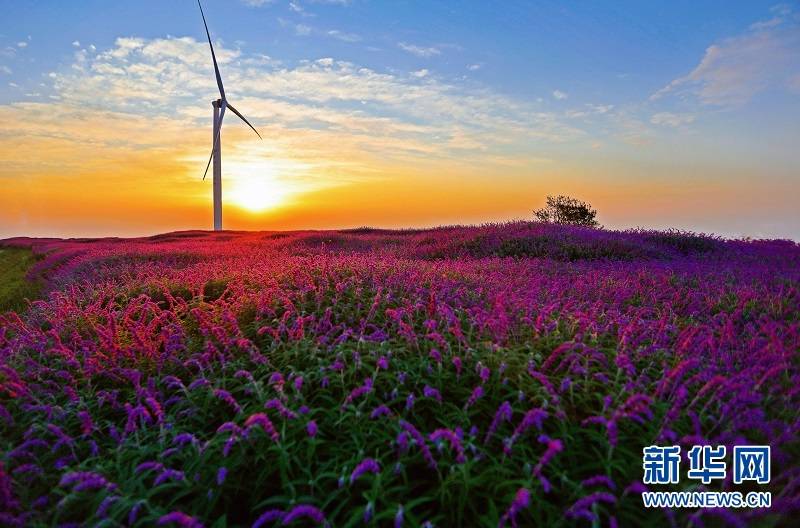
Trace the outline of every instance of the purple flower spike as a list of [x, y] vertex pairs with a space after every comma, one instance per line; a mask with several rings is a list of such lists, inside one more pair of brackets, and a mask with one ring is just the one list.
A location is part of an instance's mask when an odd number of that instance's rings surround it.
[[423, 389], [423, 393], [424, 397], [434, 399], [441, 403], [442, 400], [440, 392], [436, 389], [427, 385]]
[[172, 442], [179, 445], [184, 445], [188, 443], [195, 444], [197, 441], [196, 437], [190, 433], [183, 433], [176, 435]]
[[382, 404], [374, 409], [370, 415], [370, 419], [376, 419], [382, 416], [387, 416], [391, 415], [391, 410], [387, 406]]
[[451, 448], [456, 452], [456, 463], [465, 463], [466, 459], [463, 447], [457, 434], [451, 430], [442, 428], [431, 433], [429, 437], [432, 442], [437, 442], [441, 440], [445, 440], [449, 443]]
[[364, 380], [364, 384], [352, 390], [350, 394], [347, 397], [343, 406], [345, 406], [351, 403], [355, 400], [368, 393], [372, 392], [372, 388], [373, 382], [371, 378], [367, 378]]
[[215, 397], [219, 399], [228, 405], [233, 410], [237, 413], [241, 412], [241, 407], [232, 395], [228, 391], [221, 389], [214, 389], [213, 393]]
[[354, 483], [359, 477], [368, 472], [376, 474], [380, 472], [380, 467], [377, 461], [371, 458], [366, 458], [359, 463], [353, 471], [350, 476], [350, 484]]
[[499, 426], [504, 421], [510, 421], [513, 413], [512, 407], [508, 401], [504, 401], [499, 407], [496, 413], [484, 439], [484, 444], [488, 442]]
[[467, 409], [473, 406], [477, 401], [479, 399], [484, 395], [484, 390], [482, 386], [478, 384], [473, 391], [465, 407]]
[[460, 357], [456, 356], [455, 355], [452, 359], [452, 363], [456, 369], [457, 377], [460, 377], [462, 370], [462, 361]]
[[175, 511], [160, 517], [157, 522], [158, 527], [170, 524], [178, 526], [182, 528], [203, 528], [203, 524], [193, 517], [179, 511]]
[[158, 486], [170, 480], [181, 481], [185, 479], [184, 472], [172, 469], [165, 469], [155, 478], [153, 485]]
[[266, 409], [270, 409], [277, 410], [280, 415], [285, 418], [290, 419], [297, 419], [297, 414], [293, 411], [286, 407], [280, 399], [275, 398], [266, 402], [264, 406]]
[[155, 461], [147, 461], [138, 465], [135, 469], [135, 473], [140, 473], [144, 471], [150, 471], [154, 470], [157, 471], [161, 471], [164, 467], [162, 463]]
[[408, 452], [408, 435], [406, 432], [402, 432], [397, 435], [395, 442], [398, 446], [399, 451], [402, 453]]
[[506, 523], [510, 521], [512, 527], [516, 527], [517, 523], [516, 518], [519, 513], [530, 506], [530, 492], [525, 488], [520, 488], [516, 493], [514, 498], [509, 508], [500, 519], [499, 526], [501, 528], [506, 525]]
[[604, 502], [612, 504], [616, 503], [616, 497], [610, 493], [604, 492], [595, 492], [580, 499], [573, 504], [565, 513], [565, 517], [572, 519], [585, 518], [595, 520], [597, 515], [591, 511], [591, 507], [598, 502]]
[[95, 513], [96, 517], [100, 519], [104, 519], [108, 516], [108, 511], [113, 504], [115, 502], [120, 498], [115, 495], [109, 495], [103, 500], [97, 509]]
[[89, 472], [71, 472], [64, 475], [61, 479], [59, 485], [62, 486], [72, 486], [72, 489], [77, 492], [84, 491], [95, 490], [104, 488], [111, 489], [116, 486], [112, 483], [108, 482], [103, 476], [97, 473]]
[[252, 528], [260, 528], [264, 526], [269, 523], [283, 519], [286, 514], [282, 511], [277, 509], [273, 509], [265, 512], [257, 518], [257, 520], [253, 523]]
[[403, 420], [400, 423], [401, 428], [411, 436], [422, 453], [425, 460], [432, 469], [437, 469], [437, 464], [428, 446], [427, 445], [423, 436], [412, 424]]
[[402, 528], [403, 524], [404, 510], [402, 505], [399, 505], [396, 513], [394, 519], [394, 528]]
[[321, 524], [325, 522], [325, 517], [322, 511], [311, 505], [298, 505], [293, 508], [283, 517], [282, 522], [283, 525], [288, 525], [300, 518], [306, 518], [317, 524]]
[[598, 475], [586, 479], [581, 482], [581, 485], [585, 487], [598, 486], [604, 486], [612, 490], [616, 490], [616, 486], [612, 479], [606, 475]]
[[128, 517], [128, 525], [132, 525], [136, 522], [138, 515], [139, 510], [141, 509], [145, 502], [140, 500], [133, 506], [129, 512]]
[[271, 420], [263, 413], [255, 413], [249, 417], [245, 422], [245, 427], [249, 430], [256, 426], [260, 426], [276, 444], [279, 441], [280, 437]]

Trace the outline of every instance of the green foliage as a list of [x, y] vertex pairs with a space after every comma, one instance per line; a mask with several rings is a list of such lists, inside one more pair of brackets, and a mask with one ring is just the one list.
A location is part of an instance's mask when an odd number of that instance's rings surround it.
[[702, 236], [692, 233], [675, 230], [668, 230], [666, 231], [654, 232], [647, 234], [647, 239], [659, 244], [675, 249], [685, 255], [691, 254], [704, 253], [714, 250], [718, 245], [718, 240], [707, 236]]
[[[305, 233], [264, 241], [264, 234], [250, 234], [247, 244], [175, 242], [160, 248], [99, 247], [91, 258], [72, 245], [65, 266], [48, 277], [49, 297], [19, 317], [0, 315], [0, 502], [5, 483], [13, 514], [23, 525], [154, 526], [169, 512], [184, 512], [210, 527], [249, 526], [262, 513], [306, 504], [320, 508], [332, 526], [388, 526], [402, 510], [404, 526], [497, 526], [522, 489], [531, 499], [506, 526], [632, 526], [687, 525], [695, 512], [644, 509], [636, 485], [642, 478], [641, 449], [648, 445], [740, 436], [753, 443], [772, 443], [782, 462], [771, 489], [776, 497], [794, 492], [790, 479], [800, 453], [791, 436], [770, 434], [798, 423], [797, 370], [789, 359], [798, 348], [798, 254], [794, 246], [739, 244], [683, 233], [613, 233], [581, 227], [521, 223], [508, 226], [444, 230], [412, 236], [395, 250], [399, 236], [362, 228], [349, 233]], [[741, 516], [748, 526], [779, 526], [788, 514], [779, 507]], [[576, 518], [574, 506], [599, 491], [614, 497], [591, 505], [591, 521]], [[84, 471], [110, 483], [81, 490], [64, 479]], [[23, 280], [33, 255], [22, 252], [2, 256], [19, 264], [16, 277]], [[367, 458], [378, 467], [350, 482], [354, 469]], [[433, 438], [447, 429], [460, 443]], [[422, 440], [405, 436], [411, 423]], [[693, 482], [683, 481], [674, 490], [694, 489]], [[523, 427], [530, 412], [543, 418]], [[716, 526], [714, 517], [704, 515], [704, 526]]]
[[[548, 407], [548, 393], [526, 374], [526, 363], [549, 356], [551, 346], [565, 338], [559, 331], [528, 345], [462, 351], [467, 364], [459, 377], [450, 365], [437, 365], [428, 358], [428, 346], [416, 351], [405, 342], [363, 343], [323, 351], [310, 340], [260, 346], [270, 362], [259, 365], [244, 357], [218, 365], [205, 374], [217, 387], [226, 389], [243, 407], [236, 415], [206, 387], [177, 390], [159, 381], [156, 390], [181, 397], [163, 410], [169, 427], [140, 429], [118, 445], [103, 433], [109, 426], [124, 426], [124, 414], [103, 403], [99, 395], [108, 388], [99, 378], [82, 380], [75, 387], [80, 398], [74, 403], [64, 399], [49, 402], [74, 418], [78, 409], [89, 411], [98, 429], [90, 435], [100, 448], [96, 455], [82, 447], [72, 471], [93, 471], [114, 477], [115, 491], [72, 492], [59, 487], [57, 475], [43, 475], [17, 491], [26, 504], [52, 490], [63, 504], [51, 513], [48, 524], [85, 520], [101, 521], [95, 513], [105, 497], [119, 496], [108, 511], [110, 526], [124, 521], [133, 505], [143, 503], [136, 526], [151, 526], [168, 510], [188, 511], [214, 526], [247, 526], [261, 511], [316, 499], [337, 526], [363, 526], [364, 507], [371, 502], [376, 514], [373, 525], [390, 524], [402, 504], [406, 526], [418, 526], [429, 520], [437, 526], [496, 525], [519, 487], [530, 487], [536, 507], [521, 513], [519, 521], [525, 525], [566, 526], [562, 509], [587, 493], [579, 479], [596, 474], [606, 474], [622, 483], [637, 479], [641, 470], [639, 453], [629, 448], [645, 438], [652, 442], [658, 436], [658, 419], [644, 426], [627, 422], [622, 424], [620, 449], [611, 448], [602, 429], [580, 426], [581, 419], [602, 412], [604, 384], [588, 381], [582, 389], [564, 394], [562, 405], [570, 421], [547, 418], [544, 433], [563, 439], [568, 448], [548, 466], [547, 475], [557, 492], [545, 492], [538, 480], [519, 470], [540, 458], [544, 449], [533, 430], [516, 443], [510, 456], [502, 453], [502, 440], [512, 434], [515, 423], [503, 423], [488, 443], [484, 443], [486, 428], [501, 401], [511, 402], [516, 423], [530, 406]], [[435, 453], [439, 469], [429, 469], [416, 447], [403, 456], [391, 449], [400, 430], [394, 418], [370, 418], [370, 412], [382, 402], [426, 433], [440, 427], [463, 426], [466, 448], [483, 454], [460, 465], [447, 448]], [[283, 395], [269, 380], [274, 371], [290, 372], [305, 379], [302, 392], [286, 388], [289, 408], [309, 407], [309, 414], [286, 420], [273, 418], [282, 440], [277, 444], [258, 428], [224, 455], [228, 435], [215, 432], [228, 419], [240, 423], [250, 414], [264, 411], [263, 401]], [[39, 414], [22, 412], [14, 401], [5, 403], [18, 420], [14, 427], [5, 430], [1, 449], [21, 443], [26, 429], [42, 427]], [[481, 363], [495, 370], [508, 364], [505, 376], [494, 375], [484, 386], [487, 394], [467, 410], [461, 403], [468, 399], [473, 387], [481, 383], [474, 367]], [[620, 498], [619, 512], [636, 522], [659, 522], [659, 511], [642, 511], [637, 495]], [[186, 473], [184, 480], [153, 486], [158, 471], [136, 471], [137, 465], [153, 460]], [[349, 474], [364, 456], [379, 459], [381, 471], [350, 484]], [[375, 377], [374, 391], [350, 405], [341, 406], [352, 388], [372, 373]], [[177, 358], [173, 367], [163, 369], [160, 375], [175, 374], [187, 384], [194, 375]], [[137, 391], [131, 386], [112, 384], [119, 401], [135, 401]], [[345, 367], [341, 373], [327, 373], [322, 370], [336, 355], [344, 359]], [[421, 396], [424, 385], [441, 391], [442, 403]], [[197, 443], [177, 445], [174, 438], [189, 431], [197, 437]], [[59, 455], [43, 451], [39, 456], [44, 468], [55, 464]], [[75, 418], [60, 425], [76, 437], [82, 424]], [[315, 420], [320, 431], [313, 439], [304, 432], [307, 420]], [[377, 366], [378, 357], [391, 356], [391, 370], [381, 371]], [[404, 410], [407, 393], [418, 394], [413, 410]], [[216, 480], [220, 466], [229, 470], [222, 485]], [[323, 376], [331, 377], [327, 390], [317, 389]], [[240, 371], [250, 371], [254, 381], [235, 376]], [[56, 358], [51, 362], [54, 369], [68, 367]], [[479, 434], [472, 436], [469, 425], [480, 424]], [[407, 374], [401, 385], [396, 378], [398, 371]], [[399, 394], [386, 397], [397, 387]]]
[[25, 277], [29, 268], [37, 259], [29, 249], [0, 247], [0, 312], [7, 311], [21, 311], [27, 306], [27, 300], [33, 300], [37, 298], [42, 287], [38, 282], [29, 280]]
[[563, 225], [576, 225], [588, 227], [597, 227], [599, 224], [596, 219], [597, 211], [591, 208], [591, 205], [587, 203], [568, 196], [560, 195], [555, 197], [551, 196], [547, 196], [545, 207], [534, 211], [534, 216], [541, 222], [558, 224]]

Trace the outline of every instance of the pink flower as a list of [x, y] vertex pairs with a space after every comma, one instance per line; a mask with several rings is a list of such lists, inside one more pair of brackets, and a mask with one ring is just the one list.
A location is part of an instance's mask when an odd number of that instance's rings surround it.
[[456, 356], [454, 356], [451, 361], [455, 368], [456, 369], [457, 377], [460, 377], [462, 370], [462, 361], [460, 357]]
[[244, 425], [249, 430], [256, 426], [260, 426], [274, 442], [278, 442], [280, 437], [271, 420], [263, 413], [256, 413], [247, 418]]

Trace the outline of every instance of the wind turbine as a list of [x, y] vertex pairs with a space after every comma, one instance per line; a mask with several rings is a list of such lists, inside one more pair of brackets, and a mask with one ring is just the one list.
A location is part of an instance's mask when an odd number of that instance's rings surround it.
[[214, 231], [222, 231], [222, 198], [221, 165], [221, 128], [226, 109], [230, 110], [241, 119], [262, 139], [259, 133], [248, 120], [227, 101], [219, 69], [209, 31], [200, 0], [198, 0], [198, 4], [204, 24], [213, 62], [216, 80], [220, 94], [220, 98], [212, 102], [213, 112], [213, 130], [211, 154], [204, 173], [203, 179], [204, 181], [212, 161], [214, 162], [213, 175], [213, 205]]

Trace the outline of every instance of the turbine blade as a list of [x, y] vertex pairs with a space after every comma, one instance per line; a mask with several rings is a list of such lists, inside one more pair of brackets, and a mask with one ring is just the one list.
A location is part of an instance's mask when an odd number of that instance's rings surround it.
[[226, 102], [226, 106], [231, 109], [231, 111], [244, 121], [257, 135], [259, 138], [263, 140], [259, 133], [251, 123], [237, 110], [229, 103]]
[[210, 38], [210, 34], [208, 28], [200, 0], [198, 0], [198, 5], [200, 9], [204, 24], [206, 33], [212, 56], [216, 79], [217, 83], [220, 93], [222, 99], [225, 100], [225, 94], [219, 69], [214, 50], [213, 45]]
[[217, 130], [217, 132], [213, 142], [210, 156], [203, 176], [203, 181], [204, 181], [213, 159], [214, 153], [218, 144], [220, 140], [220, 136], [222, 125], [222, 121], [225, 111], [225, 104], [221, 108]]

